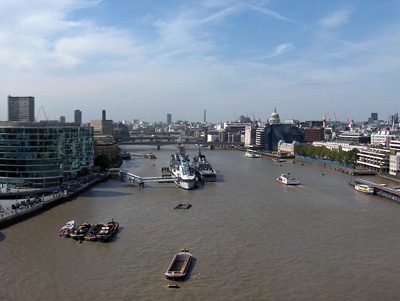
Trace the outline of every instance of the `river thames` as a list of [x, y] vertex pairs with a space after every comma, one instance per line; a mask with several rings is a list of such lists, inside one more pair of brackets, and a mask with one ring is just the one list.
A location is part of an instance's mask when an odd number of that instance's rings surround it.
[[[309, 162], [292, 164], [291, 160], [277, 165], [269, 158], [254, 159], [246, 158], [243, 152], [231, 150], [202, 150], [218, 173], [218, 182], [201, 184], [196, 190], [186, 191], [172, 183], [150, 183], [143, 188], [115, 179], [110, 179], [81, 194], [78, 198], [55, 207], [37, 216], [4, 229], [0, 230], [0, 300], [260, 300], [400, 300], [400, 205], [380, 197], [361, 194], [348, 184], [352, 177], [315, 162]], [[71, 239], [63, 239], [58, 236], [59, 229], [68, 221], [98, 223], [112, 220], [120, 222], [120, 230], [110, 243], [85, 242], [79, 243]], [[123, 147], [130, 152], [139, 154], [152, 151], [158, 158], [153, 160], [134, 157], [122, 165], [122, 169], [141, 176], [160, 176], [162, 167], [168, 166], [170, 156], [176, 151], [176, 147], [153, 148]], [[173, 257], [182, 248], [188, 248], [195, 258], [187, 280], [179, 283], [180, 289], [168, 289], [164, 273]], [[290, 187], [277, 183], [276, 179], [280, 174], [289, 172], [300, 179], [301, 186]], [[179, 203], [190, 203], [193, 207], [184, 211], [172, 209]], [[198, 150], [193, 145], [186, 150], [191, 159]], [[393, 185], [399, 185], [371, 176], [372, 181]]]

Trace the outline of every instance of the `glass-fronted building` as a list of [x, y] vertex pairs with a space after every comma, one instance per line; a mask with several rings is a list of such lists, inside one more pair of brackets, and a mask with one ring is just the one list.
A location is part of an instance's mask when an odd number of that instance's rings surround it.
[[265, 139], [265, 151], [278, 151], [278, 144], [281, 140], [286, 143], [291, 143], [295, 141], [301, 143], [305, 143], [305, 138], [304, 130], [297, 127], [293, 125], [287, 124], [269, 124], [264, 127]]
[[80, 176], [90, 174], [94, 159], [94, 150], [93, 127], [83, 127], [74, 123], [33, 123], [11, 122], [0, 122], [0, 187], [33, 188], [42, 188], [58, 186], [68, 181], [75, 180]]

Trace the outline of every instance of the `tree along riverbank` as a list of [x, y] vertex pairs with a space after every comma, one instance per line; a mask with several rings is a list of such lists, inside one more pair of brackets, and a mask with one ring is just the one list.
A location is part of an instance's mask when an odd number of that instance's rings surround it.
[[301, 156], [306, 157], [311, 159], [322, 160], [326, 160], [325, 163], [334, 162], [333, 164], [337, 164], [352, 165], [356, 163], [357, 159], [357, 155], [360, 151], [358, 149], [354, 149], [350, 151], [345, 151], [341, 150], [339, 151], [335, 150], [331, 150], [324, 146], [316, 146], [309, 144], [297, 144], [295, 148], [295, 152], [296, 156]]

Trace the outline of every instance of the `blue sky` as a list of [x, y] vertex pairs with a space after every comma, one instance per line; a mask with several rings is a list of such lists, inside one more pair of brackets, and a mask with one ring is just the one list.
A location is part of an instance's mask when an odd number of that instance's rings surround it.
[[[346, 120], [346, 116], [357, 121], [367, 120], [371, 112], [378, 112], [380, 119], [387, 120], [388, 114], [398, 113], [400, 105], [400, 2], [388, 0], [345, 0], [341, 1], [315, 0], [199, 0], [195, 1], [127, 0], [15, 0], [0, 1], [0, 120], [7, 120], [7, 96], [35, 95], [37, 113], [42, 105], [49, 119], [66, 116], [67, 121], [73, 121], [73, 110], [81, 109], [84, 121], [101, 118], [101, 110], [107, 110], [107, 119], [126, 120], [166, 121], [166, 114], [171, 112], [173, 120], [203, 121], [203, 112], [207, 109], [207, 121], [214, 122], [231, 120], [240, 115], [249, 115], [265, 121], [276, 107], [281, 119], [320, 120], [325, 112], [330, 119]], [[38, 119], [44, 119], [42, 112]]]

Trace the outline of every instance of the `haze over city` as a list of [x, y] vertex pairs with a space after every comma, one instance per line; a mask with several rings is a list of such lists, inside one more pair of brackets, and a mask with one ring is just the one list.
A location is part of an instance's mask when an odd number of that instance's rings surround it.
[[302, 120], [321, 119], [324, 112], [332, 119], [346, 120], [345, 113], [355, 121], [367, 120], [371, 112], [378, 112], [380, 119], [386, 120], [389, 114], [399, 113], [400, 95], [400, 1], [242, 1], [236, 0], [172, 1], [139, 1], [51, 0], [35, 1], [22, 0], [18, 1], [1, 1], [0, 7], [0, 120], [7, 120], [7, 96], [35, 96], [37, 112], [42, 105], [50, 120], [62, 115], [72, 122], [75, 109], [83, 111], [83, 121], [101, 118], [101, 110], [107, 110], [107, 118], [115, 120], [129, 120], [166, 121], [166, 113], [171, 113], [174, 120], [203, 121], [204, 108], [209, 122], [233, 120], [235, 115], [248, 115], [263, 120], [269, 117], [275, 106], [283, 120], [293, 118]]

